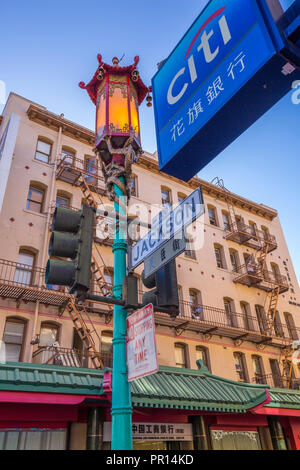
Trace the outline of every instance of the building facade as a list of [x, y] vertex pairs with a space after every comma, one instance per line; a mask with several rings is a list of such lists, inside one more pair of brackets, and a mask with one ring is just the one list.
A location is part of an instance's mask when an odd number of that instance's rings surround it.
[[[300, 369], [294, 364], [292, 368], [291, 344], [300, 339], [300, 291], [288, 249], [276, 210], [227, 191], [222, 184], [212, 184], [193, 177], [189, 184], [160, 173], [155, 155], [145, 152], [134, 167], [129, 215], [147, 214], [149, 223], [157, 207], [176, 205], [201, 185], [206, 212], [200, 222], [203, 237], [200, 246], [193, 242], [193, 226], [189, 237], [191, 241], [186, 252], [176, 259], [180, 304], [179, 315], [175, 320], [163, 313], [155, 313], [159, 364], [161, 368], [172, 368], [170, 375], [198, 371], [197, 361], [201, 360], [208, 373], [254, 390], [282, 389], [293, 395], [299, 404]], [[36, 365], [36, 370], [53, 365], [56, 372], [58, 366], [85, 370], [94, 366], [74, 322], [74, 310], [66, 289], [45, 284], [44, 277], [53, 214], [56, 206], [80, 209], [82, 202], [102, 204], [109, 210], [111, 203], [106, 197], [104, 181], [93, 152], [94, 132], [49, 111], [44, 107], [12, 93], [9, 97], [0, 122], [0, 219], [1, 233], [0, 256], [0, 337], [5, 344], [6, 364]], [[110, 305], [88, 303], [80, 314], [104, 366], [112, 367], [112, 311]], [[94, 242], [92, 292], [104, 294], [110, 292], [113, 276], [112, 239], [104, 237], [108, 223], [99, 217]], [[89, 428], [88, 410], [78, 407], [72, 419], [66, 415], [65, 423], [72, 423], [72, 438], [66, 438], [64, 446], [82, 447], [82, 427]], [[257, 432], [255, 428], [272, 428], [267, 419], [274, 400], [272, 393], [272, 402], [262, 395], [260, 404], [265, 403], [265, 415], [256, 412], [257, 423], [251, 414], [246, 432]], [[287, 435], [292, 432], [289, 419], [297, 421], [298, 410], [281, 405], [291, 413], [282, 415], [277, 425], [286, 427], [286, 441], [292, 449], [300, 444]], [[243, 426], [236, 416], [231, 424], [227, 417], [213, 424], [216, 431], [238, 433]], [[106, 395], [93, 394], [96, 402], [109, 408], [109, 376], [97, 378], [107, 384]], [[161, 414], [162, 422], [176, 423], [176, 413]], [[148, 441], [141, 436], [135, 440], [154, 447], [158, 441]], [[181, 423], [193, 426], [189, 416], [183, 414]], [[193, 448], [196, 444], [187, 438], [188, 445], [182, 448]], [[6, 417], [2, 429], [10, 429]], [[233, 439], [241, 438], [227, 436], [229, 448]], [[140, 266], [135, 273], [139, 278], [142, 270]], [[109, 414], [106, 410], [105, 422], [109, 424]], [[50, 380], [47, 390], [54, 392]], [[211, 416], [212, 410], [205, 411], [201, 412]], [[219, 442], [224, 438], [218, 433]], [[134, 417], [140, 422], [140, 414]], [[159, 416], [154, 418], [159, 425]]]

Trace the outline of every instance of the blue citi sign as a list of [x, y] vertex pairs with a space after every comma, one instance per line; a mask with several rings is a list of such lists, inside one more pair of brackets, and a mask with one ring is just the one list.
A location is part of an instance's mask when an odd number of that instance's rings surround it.
[[[193, 176], [239, 135], [273, 104], [268, 95], [268, 101], [263, 108], [261, 103], [255, 104], [256, 99], [260, 101], [259, 90], [256, 96], [252, 94], [256, 90], [250, 88], [239, 95], [239, 99], [234, 99], [236, 95], [249, 81], [284, 45], [278, 32], [274, 27], [271, 35], [263, 17], [268, 13], [265, 0], [212, 0], [200, 15], [153, 78], [152, 82], [160, 169], [171, 175], [187, 180]], [[272, 99], [278, 100], [277, 94], [273, 91]], [[283, 61], [279, 69], [279, 74], [286, 61]], [[264, 85], [257, 80], [254, 85]], [[263, 16], [262, 4], [265, 8]]]

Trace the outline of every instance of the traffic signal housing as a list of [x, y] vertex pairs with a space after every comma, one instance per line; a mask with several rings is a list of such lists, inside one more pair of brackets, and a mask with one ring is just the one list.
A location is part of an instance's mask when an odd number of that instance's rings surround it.
[[52, 226], [53, 231], [50, 238], [49, 247], [49, 256], [54, 257], [65, 258], [64, 260], [58, 259], [49, 259], [46, 266], [45, 280], [46, 284], [69, 286], [69, 293], [76, 296], [80, 296], [89, 290], [91, 277], [91, 263], [93, 236], [94, 230], [95, 209], [87, 205], [83, 205], [80, 211], [76, 211], [60, 207], [55, 209]]
[[144, 285], [151, 290], [143, 294], [142, 304], [146, 305], [150, 303], [157, 307], [162, 307], [165, 309], [169, 309], [171, 315], [176, 317], [179, 313], [179, 306], [178, 289], [176, 267], [176, 263], [174, 259], [172, 261], [162, 267], [156, 272], [147, 278], [144, 277], [144, 270], [141, 277]]

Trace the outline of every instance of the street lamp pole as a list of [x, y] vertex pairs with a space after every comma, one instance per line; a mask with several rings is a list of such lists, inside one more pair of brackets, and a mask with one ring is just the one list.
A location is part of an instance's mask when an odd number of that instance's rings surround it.
[[[113, 251], [114, 255], [114, 280], [113, 293], [115, 299], [122, 299], [123, 280], [127, 273], [127, 226], [119, 221], [126, 216], [126, 206], [130, 196], [132, 164], [137, 161], [141, 150], [139, 118], [138, 108], [146, 97], [147, 106], [151, 106], [152, 98], [149, 93], [152, 89], [145, 86], [140, 77], [137, 67], [140, 57], [136, 56], [132, 65], [124, 67], [119, 67], [119, 60], [114, 56], [112, 65], [107, 64], [102, 61], [102, 56], [97, 54], [99, 65], [91, 81], [86, 86], [84, 82], [79, 83], [80, 88], [86, 89], [91, 99], [96, 106], [96, 115], [95, 152], [100, 162], [107, 192], [108, 198], [114, 202], [114, 207], [117, 218], [116, 231], [114, 235]], [[111, 450], [132, 450], [132, 409], [130, 388], [127, 377], [126, 342], [126, 324], [127, 312], [124, 306], [115, 304], [113, 319], [113, 360], [112, 383], [112, 404], [111, 413], [112, 421]]]

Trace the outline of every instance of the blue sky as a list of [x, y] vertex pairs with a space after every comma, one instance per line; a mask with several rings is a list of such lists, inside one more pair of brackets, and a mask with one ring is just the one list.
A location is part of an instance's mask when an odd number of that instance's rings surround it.
[[[107, 2], [91, 0], [85, 3], [78, 0], [26, 0], [14, 0], [14, 2], [1, 2], [0, 11], [1, 24], [0, 33], [1, 46], [0, 77], [6, 84], [7, 94], [12, 91], [41, 104], [56, 113], [64, 113], [66, 117], [93, 130], [95, 110], [85, 91], [78, 87], [78, 81], [89, 81], [97, 67], [96, 53], [102, 53], [104, 61], [110, 62], [113, 56], [125, 56], [121, 64], [126, 65], [133, 62], [134, 56], [140, 55], [139, 71], [145, 83], [149, 85], [157, 69], [157, 63], [166, 58], [206, 4], [206, 0], [159, 0], [145, 3], [137, 0]], [[299, 211], [300, 190], [299, 177], [300, 171], [299, 144], [300, 105], [292, 104], [291, 92], [203, 170], [198, 175], [209, 182], [216, 176], [223, 178], [227, 188], [248, 198], [275, 208], [279, 211], [280, 218], [297, 274], [300, 280], [300, 252], [298, 244], [300, 230]], [[152, 152], [156, 149], [153, 108], [147, 108], [144, 103], [141, 108], [142, 141], [145, 150]], [[291, 4], [293, 0], [282, 1], [285, 7]]]

